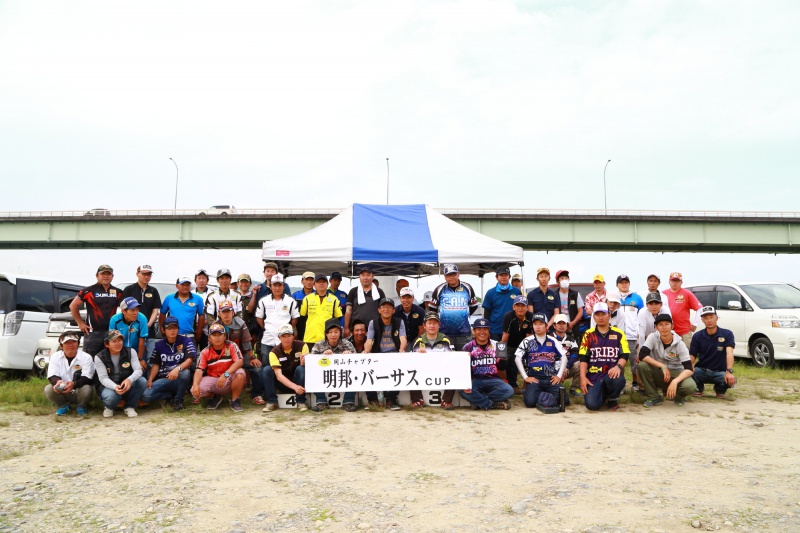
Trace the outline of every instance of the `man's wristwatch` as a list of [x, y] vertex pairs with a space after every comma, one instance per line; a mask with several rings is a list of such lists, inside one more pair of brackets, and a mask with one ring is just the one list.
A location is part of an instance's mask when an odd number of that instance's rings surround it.
[[223, 375], [225, 378], [229, 378], [230, 377], [230, 373], [226, 371]]
[[733, 369], [728, 368], [727, 370], [726, 368], [726, 372], [728, 372], [732, 374], [734, 374], [734, 373]]

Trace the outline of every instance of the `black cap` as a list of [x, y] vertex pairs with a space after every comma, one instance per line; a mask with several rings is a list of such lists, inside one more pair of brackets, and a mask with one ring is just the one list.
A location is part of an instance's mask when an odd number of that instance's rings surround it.
[[506, 274], [510, 275], [510, 268], [507, 266], [501, 266], [496, 269], [496, 275]]
[[654, 324], [657, 324], [661, 322], [666, 321], [670, 323], [673, 323], [672, 317], [668, 314], [664, 313], [661, 313], [656, 316], [654, 320]]
[[531, 322], [540, 321], [546, 324], [548, 321], [546, 315], [545, 315], [541, 313], [537, 313], [532, 316]]
[[378, 308], [379, 308], [385, 304], [389, 304], [393, 307], [395, 307], [394, 301], [388, 298], [383, 298], [379, 300], [378, 304]]
[[630, 282], [630, 280], [628, 276], [624, 274], [617, 276], [616, 283], [618, 284], [623, 281], [627, 281]]
[[315, 282], [322, 280], [328, 281], [328, 277], [323, 274], [317, 274], [315, 277]]
[[357, 269], [358, 273], [367, 272], [373, 273], [373, 269], [371, 266], [367, 265], [360, 265]]
[[337, 280], [342, 280], [343, 278], [341, 273], [339, 272], [333, 272], [330, 276], [330, 280], [339, 279]]
[[341, 329], [340, 319], [338, 318], [329, 318], [325, 323], [325, 333], [327, 333], [331, 328], [335, 327]]
[[646, 298], [646, 302], [648, 304], [653, 302], [657, 302], [661, 303], [662, 301], [660, 294], [657, 292], [651, 292], [647, 294]]

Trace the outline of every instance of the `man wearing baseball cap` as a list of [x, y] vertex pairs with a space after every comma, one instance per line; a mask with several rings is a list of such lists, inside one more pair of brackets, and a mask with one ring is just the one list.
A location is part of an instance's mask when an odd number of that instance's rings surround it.
[[358, 319], [367, 325], [374, 317], [378, 311], [378, 302], [385, 297], [385, 292], [374, 283], [374, 274], [371, 267], [367, 265], [362, 265], [356, 268], [359, 276], [359, 283], [349, 291], [347, 297], [344, 324], [344, 336], [348, 338], [351, 334], [351, 324], [353, 320]]
[[643, 406], [647, 408], [653, 407], [663, 402], [660, 392], [665, 392], [667, 399], [673, 400], [676, 406], [683, 406], [686, 397], [694, 393], [697, 389], [695, 382], [692, 378], [693, 370], [688, 350], [679, 336], [672, 331], [673, 321], [671, 315], [661, 314], [655, 318], [655, 324], [657, 331], [648, 336], [640, 349], [638, 370], [645, 392], [646, 400]]
[[474, 339], [468, 342], [461, 351], [469, 352], [471, 360], [471, 388], [461, 391], [460, 395], [476, 409], [486, 410], [493, 409], [507, 410], [511, 409], [511, 399], [515, 393], [512, 386], [500, 379], [499, 374], [500, 367], [505, 365], [506, 360], [499, 358], [497, 354], [497, 343], [490, 338], [490, 326], [488, 320], [481, 318], [474, 321], [473, 330]]
[[697, 329], [697, 325], [699, 321], [699, 314], [695, 313], [694, 317], [691, 317], [691, 310], [699, 311], [703, 306], [692, 292], [682, 288], [682, 274], [678, 272], [671, 272], [669, 279], [669, 289], [663, 292], [672, 315], [674, 323], [674, 330], [682, 339], [688, 350], [692, 337], [692, 333]]
[[[256, 285], [252, 287], [253, 297], [248, 304], [248, 308], [250, 312], [254, 312], [261, 299], [271, 293], [271, 280], [273, 276], [279, 273], [278, 265], [274, 262], [265, 262], [263, 269], [265, 280], [263, 284]], [[283, 294], [286, 295], [291, 296], [291, 290], [288, 283], [284, 283], [284, 289]]]
[[[518, 295], [514, 299], [512, 310], [505, 315], [503, 325], [503, 333], [500, 342], [507, 344], [507, 354], [514, 354], [524, 339], [533, 333], [533, 327], [532, 323], [533, 315], [528, 309], [528, 302], [526, 296]], [[509, 384], [513, 387], [515, 394], [521, 393], [518, 386], [518, 370], [516, 364], [509, 364], [506, 368], [506, 377]]]
[[270, 412], [278, 409], [278, 392], [285, 394], [295, 393], [295, 404], [300, 411], [307, 411], [305, 384], [305, 356], [308, 352], [307, 344], [294, 338], [294, 329], [291, 324], [287, 323], [278, 327], [277, 332], [279, 343], [273, 347], [268, 356], [267, 364], [263, 365], [261, 372], [262, 380], [264, 384], [267, 405], [263, 408], [262, 412]]
[[122, 290], [122, 298], [134, 297], [140, 305], [139, 311], [147, 321], [148, 333], [145, 345], [146, 357], [148, 358], [154, 348], [157, 338], [157, 334], [156, 327], [159, 311], [162, 304], [162, 299], [158, 289], [150, 284], [153, 273], [152, 265], [146, 264], [138, 265], [136, 273], [137, 282], [129, 285]]
[[191, 292], [191, 278], [183, 276], [176, 280], [176, 293], [168, 295], [164, 298], [159, 319], [159, 325], [163, 333], [164, 320], [169, 316], [175, 316], [179, 322], [179, 333], [196, 341], [201, 338], [205, 324], [203, 297]]
[[395, 307], [394, 316], [402, 320], [405, 326], [409, 347], [423, 332], [425, 310], [414, 303], [414, 291], [409, 287], [404, 287], [400, 289], [400, 304]]
[[[299, 306], [294, 298], [284, 292], [284, 277], [278, 273], [271, 276], [271, 292], [259, 301], [256, 312], [256, 318], [263, 331], [261, 342], [262, 346], [261, 353], [265, 355], [270, 353], [280, 342], [278, 330], [283, 324], [289, 324], [295, 329], [299, 318]], [[294, 341], [302, 342], [302, 340], [293, 336]]]
[[[328, 355], [337, 354], [353, 354], [357, 353], [353, 345], [348, 341], [342, 338], [342, 331], [338, 319], [334, 318], [329, 318], [325, 324], [325, 338], [315, 344], [312, 348], [310, 353], [315, 354], [324, 354]], [[352, 391], [344, 392], [342, 408], [348, 412], [355, 412], [357, 409], [356, 402], [356, 392]], [[315, 392], [315, 403], [312, 403], [311, 410], [315, 412], [320, 412], [328, 407], [327, 399], [325, 393], [321, 392]]]
[[698, 397], [703, 395], [705, 383], [713, 383], [716, 397], [720, 399], [724, 398], [728, 389], [733, 387], [736, 383], [733, 370], [735, 341], [733, 331], [717, 326], [718, 316], [714, 306], [704, 306], [699, 313], [705, 328], [697, 332], [693, 335], [689, 350], [690, 356], [694, 366], [693, 378], [697, 386], [697, 391], [693, 394]]
[[146, 387], [146, 381], [142, 376], [142, 371], [137, 355], [133, 349], [124, 346], [122, 333], [116, 330], [109, 330], [104, 337], [104, 348], [94, 357], [96, 393], [104, 405], [103, 417], [108, 418], [112, 417], [119, 402], [123, 400], [124, 412], [129, 418], [138, 416], [135, 409], [138, 405], [139, 400]]
[[460, 281], [458, 267], [454, 264], [444, 264], [445, 283], [441, 284], [433, 291], [432, 300], [429, 306], [429, 310], [439, 312], [440, 320], [440, 330], [449, 337], [459, 352], [471, 338], [471, 331], [469, 316], [479, 307], [473, 288], [467, 283]]
[[80, 334], [68, 331], [61, 334], [58, 339], [59, 349], [50, 357], [47, 374], [48, 384], [44, 390], [45, 397], [57, 406], [56, 416], [63, 416], [68, 414], [71, 405], [77, 405], [77, 416], [86, 416], [88, 412], [88, 404], [93, 395], [92, 382], [95, 372], [93, 359], [90, 355], [79, 348]]
[[167, 317], [164, 322], [164, 337], [157, 342], [152, 354], [149, 359], [150, 369], [147, 379], [147, 386], [142, 396], [142, 401], [149, 403], [160, 400], [169, 402], [174, 411], [178, 411], [184, 409], [183, 400], [185, 395], [191, 385], [191, 369], [197, 358], [196, 348], [191, 338], [178, 334], [179, 328], [178, 319], [174, 317]]
[[193, 378], [192, 395], [197, 399], [210, 396], [207, 406], [208, 411], [217, 409], [222, 402], [223, 396], [230, 395], [230, 407], [235, 413], [244, 411], [239, 400], [246, 381], [246, 375], [243, 369], [243, 358], [241, 352], [236, 344], [226, 339], [226, 329], [224, 325], [218, 322], [211, 324], [208, 329], [209, 346], [201, 352]]
[[219, 319], [219, 306], [222, 301], [228, 301], [232, 303], [235, 316], [241, 316], [242, 310], [241, 301], [241, 297], [236, 291], [231, 288], [232, 275], [229, 269], [224, 268], [217, 271], [216, 279], [218, 288], [210, 292], [206, 299], [205, 312], [207, 324], [213, 323]]
[[113, 316], [109, 323], [109, 330], [118, 330], [123, 334], [124, 346], [135, 349], [140, 361], [143, 372], [147, 372], [147, 363], [148, 357], [144, 347], [149, 334], [149, 330], [146, 317], [139, 310], [140, 304], [133, 296], [125, 298], [120, 305], [121, 311]]
[[[440, 352], [445, 351], [449, 352], [455, 350], [447, 337], [439, 331], [439, 315], [435, 312], [429, 312], [425, 315], [424, 332], [414, 342], [410, 351], [418, 353]], [[455, 394], [455, 390], [445, 390], [442, 394], [440, 405], [444, 410], [454, 410], [453, 399]], [[415, 409], [425, 406], [422, 391], [413, 389], [410, 393], [411, 403], [410, 408]]]
[[609, 306], [604, 302], [596, 302], [593, 307], [593, 318], [597, 325], [587, 331], [581, 343], [579, 355], [581, 391], [584, 395], [584, 405], [590, 410], [597, 411], [607, 402], [610, 411], [617, 411], [619, 407], [619, 397], [625, 387], [624, 368], [628, 361], [630, 354], [624, 331], [610, 325]]
[[[378, 304], [378, 315], [370, 321], [368, 325], [364, 353], [384, 353], [405, 352], [407, 347], [407, 334], [403, 320], [395, 316], [393, 301], [385, 297]], [[394, 411], [400, 410], [398, 400], [399, 391], [387, 391], [384, 395], [387, 408]], [[368, 402], [375, 404], [378, 400], [377, 391], [367, 391]]]
[[[298, 310], [300, 309], [306, 296], [313, 294], [315, 291], [314, 286], [316, 276], [314, 272], [306, 271], [301, 276], [301, 280], [302, 288], [295, 292], [291, 295], [297, 303]], [[298, 321], [295, 327], [295, 337], [299, 340], [303, 340], [305, 335], [307, 316], [301, 316]]]
[[[647, 294], [645, 300], [645, 308], [638, 313], [637, 320], [637, 338], [643, 343], [648, 337], [648, 336], [656, 331], [655, 324], [655, 317], [661, 314], [666, 314], [671, 315], [669, 308], [662, 303], [661, 293], [656, 290]], [[641, 385], [635, 370], [636, 366], [632, 366], [633, 381], [632, 386], [632, 392], [638, 392], [644, 388]], [[636, 356], [636, 365], [638, 365], [638, 355], [632, 353], [632, 359]], [[631, 365], [635, 364], [632, 360]], [[648, 278], [648, 286], [650, 282]]]
[[427, 313], [430, 303], [432, 299], [433, 291], [426, 291], [423, 296], [423, 300], [422, 307], [426, 310], [426, 314]]
[[[547, 334], [547, 317], [542, 313], [535, 313], [532, 319], [534, 334], [524, 339], [515, 352], [515, 363], [520, 373], [524, 378], [525, 386], [523, 398], [526, 407], [536, 407], [539, 402], [540, 395], [544, 392], [548, 393], [553, 398], [559, 398], [559, 388], [565, 374], [568, 359], [565, 351], [560, 341]], [[542, 405], [550, 408], [554, 405]]]
[[528, 310], [535, 314], [543, 314], [547, 319], [547, 325], [549, 328], [552, 323], [552, 319], [558, 306], [558, 297], [556, 293], [549, 288], [550, 274], [549, 268], [542, 267], [537, 270], [537, 276], [538, 286], [527, 293], [528, 304]]
[[569, 390], [569, 394], [573, 396], [583, 396], [580, 390], [579, 351], [579, 344], [569, 330], [569, 318], [564, 314], [558, 314], [554, 317], [552, 337], [560, 343], [566, 354], [567, 358], [566, 370], [563, 374], [562, 383], [567, 379], [571, 379]]
[[341, 309], [338, 298], [328, 292], [328, 282], [327, 277], [323, 274], [316, 274], [314, 281], [315, 292], [304, 297], [299, 312], [301, 317], [307, 317], [306, 325], [303, 340], [308, 344], [309, 348], [324, 338], [325, 334], [324, 330], [326, 322], [329, 318], [342, 318]]
[[522, 292], [523, 283], [523, 279], [521, 274], [519, 273], [515, 273], [511, 278], [511, 285], [518, 289]]
[[593, 315], [593, 308], [595, 304], [601, 302], [606, 303], [606, 293], [604, 276], [600, 274], [596, 274], [593, 278], [593, 284], [594, 290], [587, 295], [584, 302], [584, 314], [587, 318], [591, 318]]
[[[113, 269], [108, 265], [100, 265], [96, 272], [97, 283], [84, 288], [80, 291], [70, 304], [69, 308], [73, 318], [83, 334], [85, 335], [83, 349], [88, 353], [93, 356], [103, 349], [105, 336], [109, 329], [108, 325], [111, 318], [115, 313], [122, 299], [122, 291], [111, 284], [113, 277]], [[85, 322], [80, 314], [80, 307], [85, 303], [87, 320]]]
[[500, 341], [503, 334], [503, 324], [505, 316], [512, 311], [515, 298], [521, 294], [520, 290], [510, 284], [510, 269], [506, 266], [502, 266], [496, 269], [496, 277], [497, 283], [494, 287], [489, 289], [486, 293], [482, 303], [483, 311], [483, 316], [490, 322], [490, 336], [493, 340]]
[[344, 327], [344, 316], [346, 312], [347, 297], [347, 293], [339, 289], [339, 288], [343, 279], [341, 272], [335, 271], [330, 275], [329, 280], [330, 285], [328, 291], [328, 292], [334, 296], [339, 300], [342, 316], [340, 320], [342, 327]]

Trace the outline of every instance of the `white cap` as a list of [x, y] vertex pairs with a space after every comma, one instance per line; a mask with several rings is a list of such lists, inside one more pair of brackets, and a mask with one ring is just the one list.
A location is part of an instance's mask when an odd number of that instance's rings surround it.
[[569, 321], [568, 316], [562, 313], [560, 314], [555, 315], [553, 323], [557, 323], [562, 322], [569, 324]]
[[596, 303], [593, 309], [593, 314], [596, 314], [600, 312], [608, 314], [609, 313], [609, 309], [607, 304], [603, 302]]
[[412, 296], [413, 298], [414, 294], [413, 290], [409, 287], [404, 287], [400, 290], [399, 294], [401, 297], [407, 295]]
[[283, 283], [284, 282], [284, 278], [282, 274], [278, 273], [273, 275], [269, 281], [269, 284], [279, 283]]
[[612, 302], [621, 303], [621, 296], [619, 292], [613, 291], [607, 291], [606, 303], [607, 302]]
[[428, 291], [424, 293], [423, 301], [425, 302], [429, 302], [432, 301], [432, 297], [433, 293], [432, 291]]

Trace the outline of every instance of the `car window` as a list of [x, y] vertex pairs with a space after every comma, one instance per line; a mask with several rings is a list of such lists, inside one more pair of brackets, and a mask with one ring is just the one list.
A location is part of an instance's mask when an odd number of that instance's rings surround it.
[[13, 312], [16, 308], [15, 301], [15, 286], [6, 279], [0, 279], [0, 312], [7, 313]]
[[728, 287], [717, 287], [717, 295], [716, 308], [720, 310], [732, 310], [731, 302], [735, 302], [739, 304], [735, 310], [742, 310], [742, 299], [740, 294], [735, 289]]
[[714, 293], [713, 289], [707, 288], [702, 288], [698, 289], [692, 289], [692, 291], [697, 298], [703, 306], [716, 306], [717, 304]]
[[31, 311], [53, 313], [55, 308], [54, 301], [54, 294], [52, 282], [25, 279], [20, 277], [17, 281], [17, 310], [24, 311]]
[[[69, 307], [71, 303], [77, 295], [78, 290], [69, 289], [65, 288], [56, 288], [56, 295], [58, 306], [57, 312], [66, 312], [70, 311]], [[85, 304], [83, 302], [80, 307], [81, 309], [85, 308]]]
[[742, 290], [752, 299], [759, 308], [764, 309], [800, 308], [800, 289], [788, 284], [779, 284], [741, 285]]

